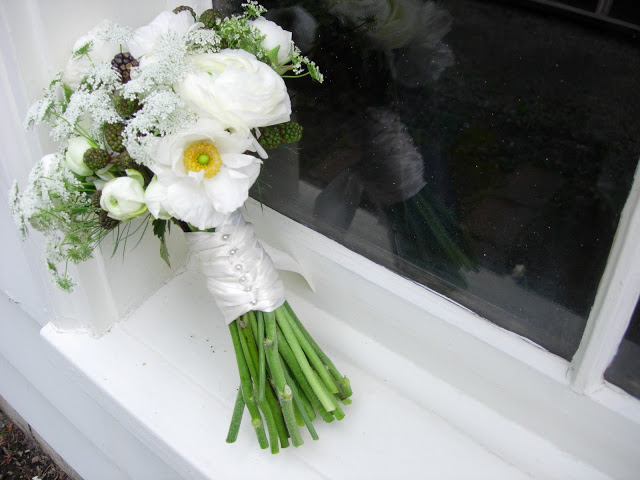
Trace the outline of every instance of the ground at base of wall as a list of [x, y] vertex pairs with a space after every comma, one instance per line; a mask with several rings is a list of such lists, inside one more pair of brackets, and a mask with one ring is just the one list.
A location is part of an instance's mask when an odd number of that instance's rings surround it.
[[27, 434], [15, 423], [9, 417], [4, 411], [0, 409], [0, 480], [73, 480], [63, 470], [59, 468], [43, 450], [39, 447], [31, 436]]

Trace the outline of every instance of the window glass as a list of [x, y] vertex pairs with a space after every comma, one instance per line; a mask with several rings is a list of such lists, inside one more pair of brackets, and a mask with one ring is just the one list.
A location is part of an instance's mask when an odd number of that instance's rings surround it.
[[637, 303], [630, 323], [625, 334], [624, 338], [612, 363], [605, 373], [605, 380], [606, 380], [616, 385], [638, 398], [640, 398], [640, 303]]
[[445, 295], [499, 325], [524, 336], [569, 360], [579, 344], [640, 153], [639, 47], [629, 35], [547, 11], [531, 10], [496, 2], [465, 0], [444, 0], [436, 3], [417, 0], [262, 1], [270, 9], [268, 17], [293, 32], [297, 45], [319, 65], [326, 78], [321, 86], [309, 79], [290, 82], [294, 117], [305, 128], [301, 142], [271, 151], [253, 195], [271, 207], [391, 269]]
[[640, 26], [640, 4], [635, 0], [615, 0], [612, 5], [609, 14], [613, 18], [617, 19]]

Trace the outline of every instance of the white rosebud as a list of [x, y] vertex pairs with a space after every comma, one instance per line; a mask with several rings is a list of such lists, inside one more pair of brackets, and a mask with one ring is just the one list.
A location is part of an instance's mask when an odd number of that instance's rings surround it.
[[191, 70], [182, 81], [175, 85], [176, 91], [189, 107], [201, 116], [215, 119], [221, 122], [224, 128], [231, 127], [244, 135], [250, 135], [250, 129], [283, 123], [290, 120], [291, 106], [286, 86], [282, 78], [268, 65], [257, 60], [255, 56], [243, 50], [226, 49], [218, 53], [195, 54], [189, 57]]
[[106, 211], [111, 218], [122, 221], [127, 221], [144, 213], [147, 209], [144, 199], [145, 195], [144, 189], [139, 180], [140, 179], [131, 177], [119, 177], [109, 181], [105, 184], [101, 194], [100, 203], [102, 209]]
[[75, 137], [69, 140], [67, 151], [65, 158], [65, 162], [69, 169], [81, 176], [90, 176], [93, 172], [84, 162], [83, 157], [85, 152], [94, 146], [84, 137], [80, 137]]
[[278, 47], [277, 60], [278, 65], [283, 65], [288, 62], [291, 58], [293, 51], [292, 33], [283, 29], [277, 24], [262, 17], [260, 17], [250, 22], [252, 26], [259, 30], [262, 35], [266, 35], [261, 45], [269, 52]]

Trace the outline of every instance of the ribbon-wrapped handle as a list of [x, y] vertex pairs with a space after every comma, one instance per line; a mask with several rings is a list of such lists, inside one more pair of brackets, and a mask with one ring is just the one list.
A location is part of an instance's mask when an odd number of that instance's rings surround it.
[[243, 314], [253, 310], [272, 312], [285, 302], [284, 288], [274, 263], [257, 240], [252, 223], [246, 222], [240, 212], [236, 211], [228, 216], [215, 232], [194, 232], [185, 234], [191, 250], [198, 258], [200, 269], [207, 279], [207, 285], [228, 325]]

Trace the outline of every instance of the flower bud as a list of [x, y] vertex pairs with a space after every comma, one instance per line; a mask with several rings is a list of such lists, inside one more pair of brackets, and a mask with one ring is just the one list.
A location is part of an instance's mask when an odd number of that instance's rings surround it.
[[93, 172], [84, 162], [83, 157], [85, 152], [89, 149], [95, 147], [89, 141], [89, 140], [84, 137], [78, 136], [80, 137], [75, 137], [69, 140], [67, 151], [65, 158], [65, 162], [69, 169], [81, 176], [90, 176]]
[[288, 62], [291, 58], [293, 51], [292, 33], [283, 29], [277, 24], [262, 17], [251, 21], [251, 25], [259, 30], [262, 35], [266, 35], [261, 45], [269, 52], [277, 48], [277, 61], [278, 65], [283, 65]]
[[101, 208], [107, 212], [109, 217], [122, 221], [127, 221], [144, 213], [147, 209], [144, 199], [145, 191], [137, 179], [129, 177], [118, 177], [106, 183], [103, 188], [100, 203]]

